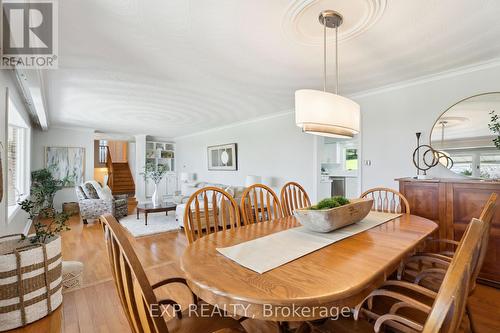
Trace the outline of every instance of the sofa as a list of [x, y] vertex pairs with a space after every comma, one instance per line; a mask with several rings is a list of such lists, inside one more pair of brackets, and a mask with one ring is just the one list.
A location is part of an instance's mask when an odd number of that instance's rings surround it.
[[[186, 208], [186, 204], [190, 196], [198, 190], [205, 187], [216, 187], [224, 190], [233, 196], [233, 197], [238, 205], [240, 201], [245, 188], [244, 186], [236, 186], [221, 184], [205, 182], [195, 182], [191, 183], [185, 183], [181, 184], [181, 195], [174, 199], [177, 205], [175, 215], [176, 219], [178, 223], [179, 227], [184, 228], [184, 216]], [[202, 198], [200, 198], [200, 204], [202, 204]], [[194, 204], [191, 208], [194, 209]]]
[[126, 196], [113, 196], [109, 187], [107, 186], [102, 187], [97, 181], [88, 181], [75, 187], [77, 197], [80, 210], [80, 214], [85, 225], [88, 219], [97, 219], [104, 214], [111, 214], [118, 219], [128, 215], [128, 204]]

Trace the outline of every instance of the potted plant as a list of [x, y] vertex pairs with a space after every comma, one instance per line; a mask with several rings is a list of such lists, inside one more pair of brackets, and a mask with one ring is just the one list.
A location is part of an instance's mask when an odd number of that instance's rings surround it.
[[154, 192], [152, 198], [152, 202], [154, 207], [161, 206], [161, 199], [158, 193], [158, 185], [165, 175], [169, 171], [167, 165], [159, 164], [155, 166], [153, 163], [147, 163], [144, 167], [144, 172], [140, 174], [144, 176], [145, 181], [149, 179], [153, 181], [154, 185]]
[[[68, 181], [68, 179], [58, 180], [54, 178], [49, 168], [37, 170], [32, 172], [31, 176], [32, 180], [30, 192], [31, 199], [35, 206], [35, 215], [40, 215], [37, 213], [42, 213], [50, 215], [54, 209], [53, 204], [54, 198], [56, 193], [63, 188]], [[42, 210], [47, 210], [47, 212], [43, 212]]]
[[[31, 197], [19, 203], [21, 207], [28, 215], [33, 224], [35, 233], [27, 236], [20, 234], [4, 236], [0, 238], [0, 284], [14, 286], [10, 288], [4, 288], [0, 290], [0, 295], [7, 296], [14, 305], [10, 311], [0, 313], [1, 331], [23, 326], [39, 319], [51, 313], [62, 303], [62, 296], [61, 269], [62, 265], [60, 232], [69, 229], [66, 225], [69, 215], [56, 211], [53, 207], [54, 194], [61, 188], [58, 181], [53, 178], [49, 170], [44, 169], [32, 172]], [[29, 294], [38, 294], [37, 298], [31, 299], [25, 296]]]

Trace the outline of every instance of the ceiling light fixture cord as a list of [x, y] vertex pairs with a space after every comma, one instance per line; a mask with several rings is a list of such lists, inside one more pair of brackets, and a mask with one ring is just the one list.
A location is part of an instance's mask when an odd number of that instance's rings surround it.
[[324, 24], [324, 42], [323, 44], [324, 48], [323, 53], [324, 59], [324, 63], [323, 74], [324, 78], [323, 87], [323, 91], [326, 92], [326, 61], [327, 57], [326, 40], [326, 24]]
[[338, 48], [338, 25], [336, 25], [335, 28], [335, 52], [336, 60], [335, 58], [336, 66], [336, 86], [335, 93], [338, 94], [339, 94], [339, 73]]

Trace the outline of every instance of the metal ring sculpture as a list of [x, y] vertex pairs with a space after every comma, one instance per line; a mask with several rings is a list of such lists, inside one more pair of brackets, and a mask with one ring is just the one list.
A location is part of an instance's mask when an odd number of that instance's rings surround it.
[[[446, 158], [446, 165], [444, 162], [443, 165], [450, 170], [453, 166], [453, 160], [448, 156], [444, 153], [433, 148], [429, 145], [425, 145], [420, 145], [414, 150], [413, 155], [413, 162], [415, 166], [418, 170], [423, 171], [426, 175], [426, 171], [437, 165], [441, 161]], [[422, 154], [422, 158], [423, 166], [421, 166], [419, 162], [420, 150], [425, 149]]]

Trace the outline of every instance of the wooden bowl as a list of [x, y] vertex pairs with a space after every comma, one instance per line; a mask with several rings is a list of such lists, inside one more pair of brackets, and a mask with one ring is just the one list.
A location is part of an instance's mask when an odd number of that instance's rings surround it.
[[304, 227], [313, 231], [318, 232], [326, 233], [360, 221], [367, 216], [371, 209], [373, 204], [373, 199], [365, 198], [359, 198], [357, 199], [350, 199], [350, 203], [346, 205], [330, 209], [320, 210], [298, 209], [294, 211], [294, 215]]

